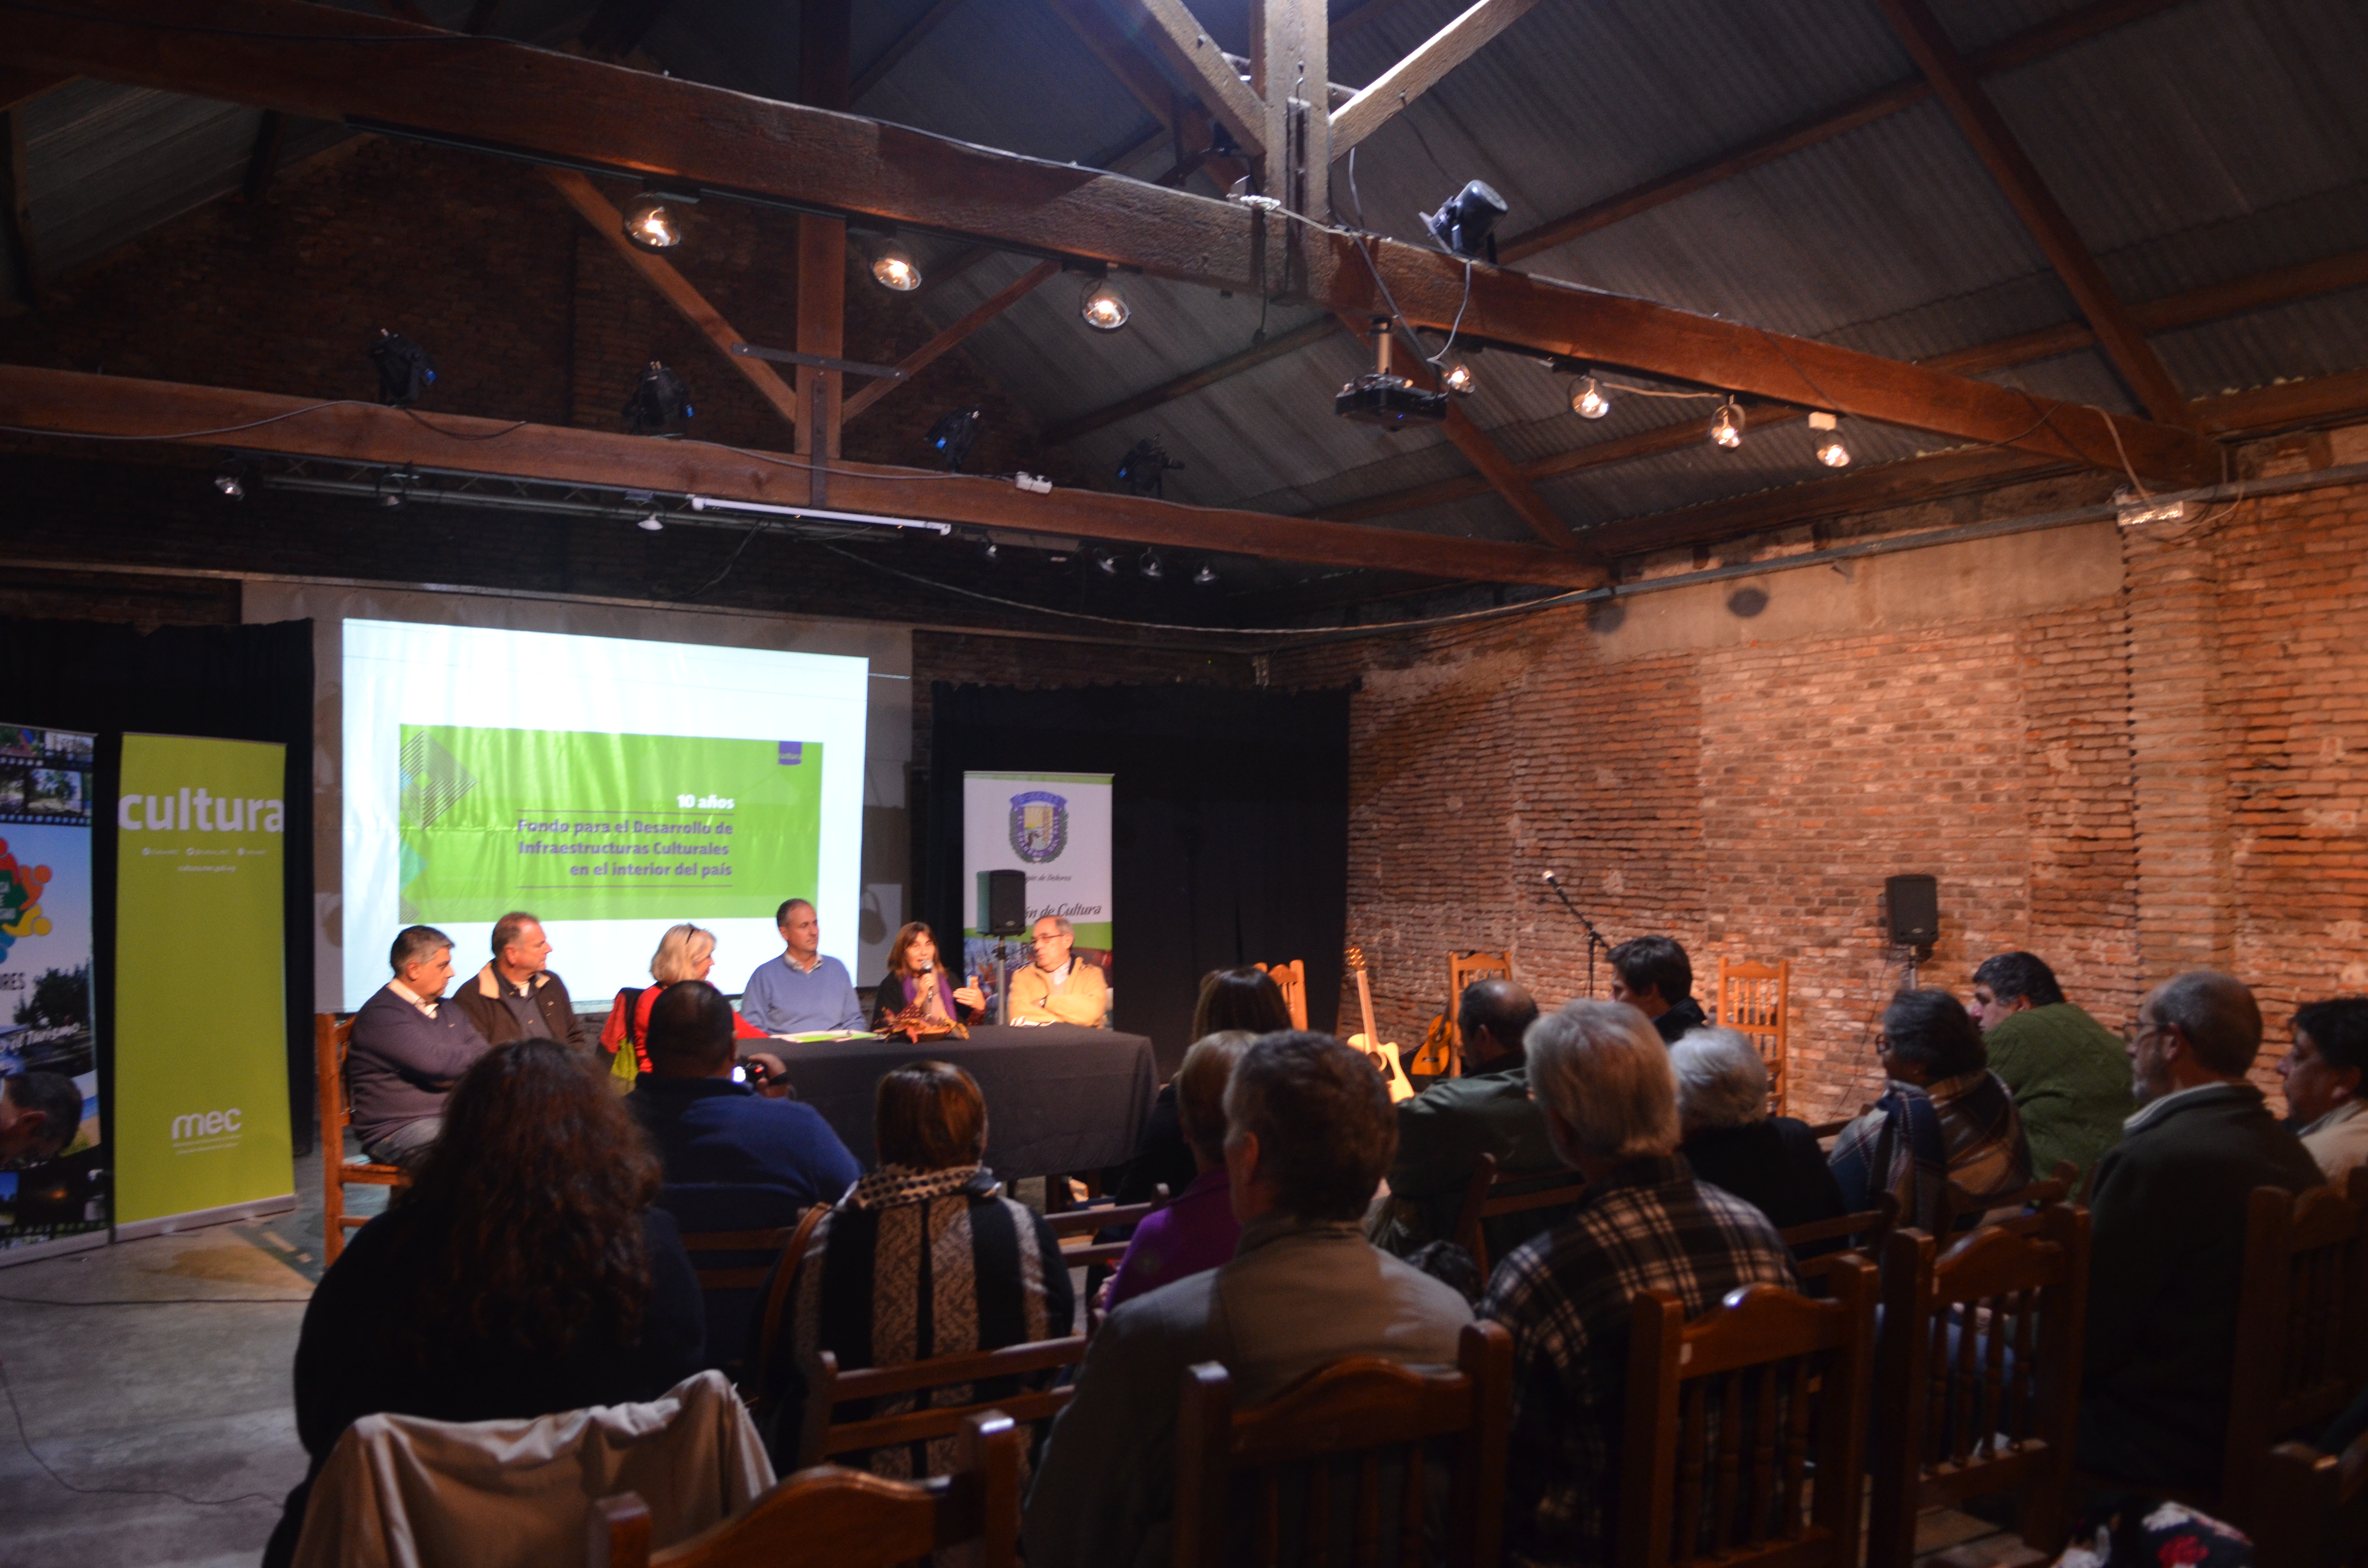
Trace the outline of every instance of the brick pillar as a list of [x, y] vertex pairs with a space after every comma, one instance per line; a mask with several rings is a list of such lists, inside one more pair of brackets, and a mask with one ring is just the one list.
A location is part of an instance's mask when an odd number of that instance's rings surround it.
[[2130, 717], [2137, 877], [2137, 957], [2141, 980], [2146, 986], [2188, 969], [2235, 967], [2235, 912], [2228, 747], [2221, 687], [2220, 565], [2209, 538], [2180, 541], [2141, 528], [2124, 531], [2125, 597], [2129, 627]]

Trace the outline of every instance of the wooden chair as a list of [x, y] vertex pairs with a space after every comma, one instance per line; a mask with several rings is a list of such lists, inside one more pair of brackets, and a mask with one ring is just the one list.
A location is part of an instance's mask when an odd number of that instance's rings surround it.
[[1790, 1019], [1789, 1006], [1789, 960], [1771, 965], [1719, 959], [1712, 1022], [1744, 1033], [1752, 1042], [1767, 1066], [1771, 1114], [1783, 1114], [1787, 1101]]
[[334, 1265], [343, 1251], [345, 1231], [361, 1227], [368, 1220], [346, 1213], [344, 1188], [349, 1184], [400, 1188], [411, 1185], [411, 1173], [394, 1165], [373, 1162], [363, 1156], [347, 1157], [344, 1138], [352, 1119], [345, 1075], [353, 1027], [352, 1015], [315, 1014], [315, 1061], [320, 1148], [324, 1165], [324, 1265]]
[[1494, 1155], [1483, 1153], [1468, 1185], [1452, 1239], [1473, 1256], [1485, 1281], [1493, 1265], [1486, 1238], [1486, 1221], [1543, 1210], [1573, 1207], [1585, 1197], [1586, 1179], [1569, 1167], [1499, 1175]]
[[[1854, 1252], [1871, 1260], [1884, 1256], [1885, 1244], [1897, 1223], [1899, 1208], [1896, 1197], [1887, 1192], [1875, 1195], [1875, 1207], [1867, 1210], [1779, 1230], [1779, 1236], [1794, 1254], [1795, 1270], [1804, 1282], [1824, 1280], [1839, 1258]], [[1803, 1257], [1801, 1248], [1836, 1240], [1848, 1240], [1848, 1247]]]
[[770, 1272], [761, 1306], [754, 1364], [748, 1369], [749, 1386], [760, 1392], [752, 1407], [760, 1415], [768, 1414], [768, 1401], [761, 1392], [776, 1386], [772, 1369], [779, 1345], [780, 1329], [813, 1234], [823, 1218], [831, 1211], [829, 1205], [816, 1204], [807, 1210]]
[[821, 1464], [834, 1456], [907, 1444], [931, 1442], [954, 1437], [970, 1419], [994, 1411], [1024, 1426], [1051, 1420], [1073, 1395], [1069, 1385], [1008, 1392], [997, 1396], [841, 1422], [831, 1419], [837, 1405], [1059, 1370], [1081, 1363], [1088, 1339], [1078, 1335], [884, 1367], [840, 1372], [834, 1352], [822, 1351], [809, 1381], [798, 1449], [801, 1465]]
[[1434, 1078], [1453, 1077], [1461, 1072], [1462, 1044], [1458, 1017], [1463, 993], [1469, 984], [1483, 979], [1511, 979], [1512, 970], [1508, 953], [1475, 951], [1465, 953], [1451, 952], [1449, 956], [1449, 985], [1445, 1010], [1434, 1023], [1429, 1038], [1407, 1072]]
[[[1293, 1532], [1285, 1518], [1287, 1494], [1297, 1502], [1298, 1540], [1307, 1560], [1326, 1563], [1336, 1534], [1335, 1471], [1355, 1466], [1342, 1500], [1353, 1523], [1349, 1561], [1359, 1568], [1382, 1562], [1385, 1530], [1398, 1535], [1397, 1564], [1429, 1562], [1427, 1467], [1435, 1445], [1452, 1445], [1445, 1561], [1461, 1568], [1489, 1568], [1500, 1560], [1511, 1386], [1512, 1340], [1501, 1324], [1480, 1321], [1462, 1330], [1457, 1369], [1411, 1368], [1376, 1356], [1350, 1357], [1311, 1372], [1265, 1403], [1236, 1410], [1231, 1376], [1220, 1363], [1201, 1363], [1187, 1370], [1177, 1429], [1178, 1463], [1172, 1560], [1177, 1568], [1225, 1568], [1243, 1561], [1274, 1565]], [[1255, 1497], [1256, 1516], [1237, 1536], [1232, 1512], [1237, 1494]], [[1394, 1460], [1398, 1480], [1395, 1526], [1385, 1523], [1387, 1460]]]
[[1026, 1436], [1001, 1414], [985, 1413], [966, 1417], [956, 1433], [957, 1462], [951, 1474], [917, 1482], [893, 1481], [830, 1465], [802, 1470], [785, 1478], [745, 1512], [675, 1546], [652, 1552], [650, 1510], [632, 1492], [597, 1500], [590, 1516], [586, 1559], [589, 1568], [876, 1568], [929, 1559], [935, 1552], [968, 1547], [976, 1568], [1017, 1568]]
[[2362, 1437], [2340, 1455], [2324, 1453], [2302, 1443], [2283, 1443], [2270, 1450], [2258, 1479], [2258, 1518], [2252, 1532], [2259, 1568], [2360, 1568], [2368, 1562], [2368, 1437]]
[[1862, 1436], [1869, 1408], [1876, 1289], [1873, 1266], [1849, 1256], [1832, 1272], [1833, 1299], [1818, 1301], [1762, 1284], [1739, 1290], [1690, 1326], [1678, 1296], [1657, 1289], [1635, 1297], [1628, 1366], [1614, 1568], [1663, 1568], [1702, 1562], [1726, 1568], [1856, 1568], [1860, 1534]]
[[1938, 1255], [1936, 1239], [1912, 1229], [1895, 1232], [1887, 1243], [1876, 1391], [1868, 1568], [1907, 1568], [1914, 1559], [1918, 1513], [1981, 1494], [2021, 1489], [2021, 1533], [2026, 1544], [2052, 1559], [2063, 1551], [2078, 1415], [2089, 1259], [2089, 1218], [2086, 1210], [2058, 1202], [2043, 1209], [2029, 1226], [1983, 1226]]
[[1941, 1207], [1938, 1233], [1948, 1237], [1984, 1222], [1984, 1216], [2011, 1210], [2018, 1214], [2066, 1200], [2078, 1176], [2078, 1167], [2070, 1161], [2059, 1161], [2050, 1175], [2009, 1194], [1980, 1198], [1950, 1182], [1947, 1186]]
[[749, 1382], [742, 1358], [751, 1324], [764, 1305], [763, 1293], [812, 1205], [784, 1187], [752, 1184], [697, 1183], [666, 1185], [659, 1192], [655, 1204], [674, 1216], [705, 1301], [709, 1360], [744, 1387]]
[[1253, 966], [1272, 978], [1281, 991], [1294, 1029], [1304, 1030], [1308, 1028], [1307, 1016], [1305, 966], [1304, 960], [1294, 960], [1271, 965], [1259, 963]]
[[[1049, 1228], [1061, 1242], [1063, 1261], [1070, 1267], [1115, 1267], [1130, 1245], [1130, 1239], [1097, 1243], [1092, 1237], [1103, 1229], [1124, 1226], [1129, 1231], [1170, 1200], [1167, 1184], [1156, 1185], [1153, 1200], [1134, 1205], [1105, 1205], [1080, 1207], [1045, 1215]], [[1089, 1290], [1084, 1305], [1088, 1337], [1098, 1329], [1102, 1314], [1093, 1299], [1096, 1291]]]

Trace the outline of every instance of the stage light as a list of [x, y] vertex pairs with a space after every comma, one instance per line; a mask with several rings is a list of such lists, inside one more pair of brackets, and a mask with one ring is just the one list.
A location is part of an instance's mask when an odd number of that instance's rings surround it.
[[1459, 256], [1497, 260], [1491, 231], [1497, 222], [1509, 210], [1508, 202], [1492, 187], [1483, 181], [1473, 180], [1432, 214], [1423, 216], [1425, 226], [1438, 242]]
[[871, 262], [871, 275], [880, 285], [894, 291], [906, 292], [917, 290], [923, 279], [923, 274], [905, 247], [891, 240], [880, 246]]
[[1582, 378], [1575, 387], [1571, 402], [1572, 410], [1584, 418], [1596, 421], [1604, 417], [1611, 412], [1611, 401], [1595, 376], [1590, 375]]
[[643, 531], [654, 532], [663, 531], [665, 525], [660, 516], [654, 512], [638, 521], [637, 528]]
[[1815, 450], [1819, 461], [1826, 466], [1838, 469], [1848, 466], [1851, 460], [1851, 455], [1839, 433], [1839, 420], [1834, 414], [1824, 412], [1812, 412], [1808, 416], [1808, 424], [1813, 432], [1818, 432]]
[[1095, 551], [1091, 557], [1096, 566], [1103, 575], [1115, 578], [1120, 571], [1116, 556], [1106, 551]]
[[1164, 564], [1155, 551], [1146, 549], [1139, 562], [1138, 570], [1143, 577], [1156, 582], [1164, 577]]
[[382, 326], [368, 351], [379, 381], [379, 401], [385, 405], [401, 408], [414, 404], [437, 380], [437, 371], [427, 354], [409, 339]]
[[680, 377], [654, 358], [638, 379], [624, 405], [621, 415], [632, 434], [662, 433], [677, 423], [695, 416], [689, 389]]
[[247, 465], [242, 459], [231, 458], [223, 460], [213, 477], [214, 487], [225, 499], [235, 500], [242, 499], [245, 494], [245, 483]]
[[1745, 418], [1743, 411], [1730, 400], [1717, 409], [1710, 426], [1710, 438], [1713, 444], [1725, 449], [1735, 449], [1742, 444]]
[[1476, 379], [1466, 364], [1458, 363], [1446, 372], [1442, 379], [1442, 386], [1451, 392], [1462, 395], [1469, 395], [1476, 390]]
[[405, 486], [411, 477], [402, 472], [389, 472], [379, 474], [374, 484], [374, 496], [376, 504], [382, 508], [394, 509], [402, 506], [405, 500]]
[[1164, 472], [1183, 470], [1186, 465], [1170, 460], [1159, 437], [1152, 436], [1139, 440], [1120, 461], [1115, 472], [1117, 482], [1128, 494], [1142, 496], [1164, 495]]
[[684, 241], [684, 208], [698, 204], [696, 195], [644, 189], [623, 210], [623, 235], [639, 249], [655, 252], [675, 248]]
[[983, 539], [981, 551], [982, 558], [992, 564], [999, 559], [999, 548], [996, 540], [990, 536]]
[[1114, 331], [1125, 325], [1131, 316], [1131, 310], [1122, 295], [1113, 284], [1106, 278], [1088, 288], [1080, 303], [1080, 313], [1087, 324], [1099, 331]]
[[983, 419], [983, 407], [974, 406], [948, 412], [933, 425], [926, 438], [928, 446], [943, 460], [948, 472], [959, 473], [977, 437]]
[[1218, 575], [1210, 565], [1203, 563], [1195, 574], [1192, 580], [1195, 586], [1207, 587], [1215, 585], [1218, 580]]

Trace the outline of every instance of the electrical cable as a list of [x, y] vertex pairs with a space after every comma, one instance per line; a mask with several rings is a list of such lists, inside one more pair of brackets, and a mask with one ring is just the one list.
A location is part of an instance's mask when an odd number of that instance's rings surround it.
[[4, 1359], [0, 1357], [0, 1392], [5, 1392], [22, 1447], [37, 1466], [57, 1484], [68, 1491], [85, 1495], [115, 1494], [167, 1496], [198, 1506], [227, 1506], [254, 1501], [278, 1506], [282, 1500], [270, 1494], [251, 1493], [222, 1499], [200, 1499], [169, 1488], [104, 1486], [85, 1486], [66, 1480], [34, 1449]]
[[749, 546], [759, 534], [771, 526], [773, 519], [769, 517], [761, 517], [750, 528], [721, 569], [709, 580], [686, 597], [687, 600], [695, 600], [720, 584], [728, 576]]

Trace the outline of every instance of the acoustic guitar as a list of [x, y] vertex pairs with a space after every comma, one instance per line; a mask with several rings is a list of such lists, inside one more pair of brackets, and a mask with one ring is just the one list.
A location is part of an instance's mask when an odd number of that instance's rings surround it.
[[1412, 1097], [1415, 1092], [1401, 1064], [1399, 1046], [1394, 1042], [1375, 1044], [1377, 1031], [1374, 1025], [1367, 960], [1360, 946], [1351, 943], [1346, 949], [1345, 960], [1348, 969], [1355, 975], [1363, 1031], [1349, 1037], [1349, 1045], [1366, 1053], [1383, 1078], [1393, 1103]]

